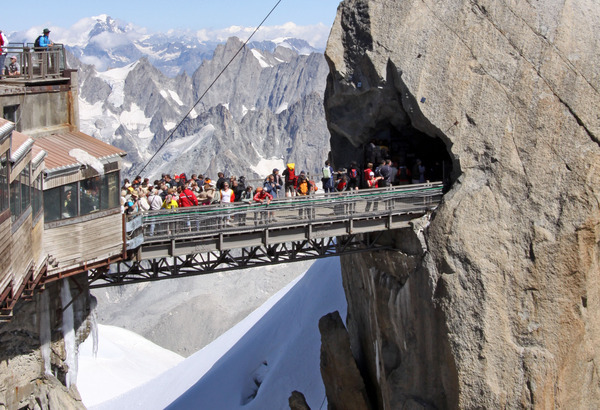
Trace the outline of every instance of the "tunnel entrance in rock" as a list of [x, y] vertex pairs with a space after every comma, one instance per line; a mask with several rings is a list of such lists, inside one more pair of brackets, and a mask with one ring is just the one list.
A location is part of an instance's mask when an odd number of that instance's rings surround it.
[[[375, 133], [371, 141], [363, 146], [365, 169], [369, 162], [376, 168], [382, 160], [390, 159], [394, 167], [400, 170], [399, 174], [396, 179], [396, 184], [413, 183], [430, 181], [435, 182], [443, 182], [448, 186], [451, 182], [453, 162], [445, 143], [441, 138], [429, 136], [409, 125], [399, 128], [389, 125]], [[409, 171], [408, 182], [403, 172], [402, 167]]]

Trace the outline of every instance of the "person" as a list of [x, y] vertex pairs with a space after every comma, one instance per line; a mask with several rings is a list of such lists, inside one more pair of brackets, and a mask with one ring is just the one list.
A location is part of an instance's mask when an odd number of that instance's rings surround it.
[[220, 191], [220, 201], [222, 204], [226, 204], [233, 203], [235, 200], [235, 193], [229, 187], [229, 183], [227, 182], [223, 182], [222, 187]]
[[425, 181], [425, 173], [426, 169], [424, 165], [422, 165], [422, 163], [420, 159], [416, 159], [416, 161], [412, 169], [412, 182], [413, 184], [424, 183]]
[[50, 30], [48, 28], [44, 28], [43, 30], [43, 34], [42, 35], [37, 38], [39, 38], [38, 45], [36, 45], [36, 49], [37, 47], [42, 48], [46, 48], [51, 47], [55, 44], [49, 39]]
[[231, 182], [231, 186], [235, 196], [235, 202], [240, 202], [242, 198], [241, 197], [241, 196], [245, 189], [242, 185], [240, 185], [238, 180], [234, 178], [232, 178]]
[[325, 193], [332, 192], [334, 192], [333, 173], [333, 169], [330, 165], [330, 161], [328, 159], [325, 163], [325, 165], [322, 169], [322, 175], [323, 173], [322, 182], [323, 188]]
[[363, 174], [364, 188], [371, 188], [371, 185], [370, 187], [368, 181], [370, 178], [370, 174], [373, 173], [373, 163], [369, 162], [366, 167], [363, 171]]
[[142, 190], [139, 190], [138, 193], [137, 202], [139, 211], [146, 211], [150, 210], [150, 205], [148, 201], [146, 196], [146, 192]]
[[[161, 209], [163, 201], [160, 195], [159, 194], [159, 190], [155, 189], [153, 189], [150, 193], [148, 197], [148, 201], [150, 206], [150, 210], [155, 211]], [[154, 235], [155, 229], [155, 223], [151, 223], [149, 231], [150, 236]], [[154, 219], [151, 220], [154, 222]]]
[[392, 162], [391, 159], [388, 163], [389, 168], [390, 166], [391, 174], [391, 184], [392, 186], [396, 186], [398, 183], [397, 184], [398, 165], [396, 161]]
[[[230, 207], [235, 200], [235, 194], [233, 190], [229, 186], [229, 182], [224, 181], [222, 185], [222, 189], [219, 190], [220, 198], [220, 203]], [[228, 215], [223, 218], [223, 222], [227, 225], [231, 225], [231, 217]]]
[[303, 196], [308, 195], [310, 195], [311, 191], [311, 186], [308, 180], [304, 171], [302, 171], [299, 176], [298, 178], [297, 189], [297, 195]]
[[[240, 196], [240, 200], [246, 204], [251, 204], [253, 200], [254, 195], [252, 186], [247, 186]], [[239, 221], [241, 226], [246, 226], [247, 212], [243, 212], [241, 213], [240, 214], [240, 221]]]
[[198, 199], [194, 193], [185, 185], [182, 187], [178, 187], [179, 196], [178, 203], [178, 207], [189, 207], [198, 205]]
[[[196, 206], [198, 205], [198, 200], [195, 194], [188, 188], [187, 184], [182, 185], [177, 188], [179, 196], [178, 201], [178, 205], [180, 208]], [[191, 230], [191, 218], [188, 213], [185, 217], [185, 227], [189, 230]], [[196, 231], [199, 227], [198, 221], [196, 221]]]
[[5, 61], [7, 53], [8, 40], [2, 31], [1, 29], [0, 31], [0, 70], [1, 68], [0, 75], [0, 79], [4, 76], [5, 72]]
[[225, 177], [223, 172], [218, 172], [218, 178], [216, 184], [216, 189], [220, 191], [221, 190], [223, 190], [223, 187], [225, 183], [229, 184], [229, 178], [227, 178]]
[[390, 186], [391, 176], [391, 171], [387, 161], [382, 159], [380, 162], [380, 166], [375, 170], [375, 175], [380, 176], [382, 177], [378, 185], [380, 187], [386, 187]]
[[[312, 188], [310, 183], [306, 176], [305, 172], [303, 170], [298, 177], [297, 190], [297, 196], [307, 196], [311, 194]], [[303, 205], [299, 209], [299, 214], [300, 218], [304, 218], [304, 214], [308, 219], [312, 214], [313, 218], [315, 211], [312, 204], [308, 203], [305, 210]]]
[[165, 209], [174, 209], [178, 208], [178, 204], [171, 193], [168, 193], [165, 200], [163, 203], [162, 207]]
[[[377, 188], [378, 186], [378, 182], [384, 178], [381, 176], [375, 176], [375, 172], [371, 171], [368, 176], [368, 178], [366, 182], [367, 184], [367, 188]], [[378, 209], [378, 201], [379, 200], [376, 199], [372, 200], [367, 200], [365, 211], [365, 212], [369, 212], [371, 208], [372, 205], [373, 207], [373, 211], [377, 211]]]
[[405, 185], [409, 184], [411, 179], [410, 177], [411, 173], [407, 166], [406, 166], [404, 162], [401, 162], [398, 168], [397, 176], [397, 180], [399, 185]]
[[207, 178], [207, 180], [205, 180], [205, 185], [204, 183], [203, 191], [199, 193], [198, 198], [201, 205], [211, 205], [214, 200], [216, 192], [215, 187], [210, 183], [210, 179]]
[[[273, 198], [271, 194], [261, 187], [257, 187], [256, 192], [253, 198], [255, 202], [262, 204], [266, 201], [268, 206]], [[255, 225], [266, 222], [267, 216], [272, 219], [272, 212], [268, 212], [261, 209], [255, 217]]]
[[275, 199], [277, 198], [279, 189], [281, 189], [281, 185], [277, 184], [275, 181], [275, 176], [272, 174], [270, 174], [264, 184], [264, 190], [267, 192]]
[[279, 169], [275, 168], [274, 168], [272, 172], [272, 174], [274, 177], [274, 182], [281, 187], [278, 189], [280, 189], [284, 186], [284, 182], [280, 174], [279, 173]]
[[295, 174], [295, 163], [288, 163], [285, 169], [282, 174], [285, 179], [285, 196], [295, 196], [296, 190], [297, 178]]
[[336, 178], [335, 187], [335, 191], [338, 192], [342, 192], [346, 190], [348, 185], [347, 178], [347, 176], [343, 173], [342, 172], [338, 172]]
[[350, 190], [358, 190], [359, 185], [358, 181], [358, 177], [359, 173], [357, 164], [353, 161], [350, 166], [347, 173], [348, 179], [348, 183], [347, 188]]
[[77, 216], [77, 205], [75, 200], [73, 199], [72, 194], [72, 190], [67, 190], [63, 206], [63, 211], [64, 217], [68, 218]]

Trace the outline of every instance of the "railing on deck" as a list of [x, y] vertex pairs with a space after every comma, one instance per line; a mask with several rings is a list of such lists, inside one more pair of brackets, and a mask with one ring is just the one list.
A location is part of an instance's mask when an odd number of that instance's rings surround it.
[[423, 184], [306, 196], [289, 197], [273, 200], [270, 204], [250, 203], [239, 203], [179, 208], [172, 210], [149, 211], [133, 216], [128, 223], [128, 249], [135, 249], [143, 243], [150, 243], [183, 238], [209, 236], [219, 233], [238, 232], [284, 226], [296, 226], [354, 218], [361, 219], [384, 215], [393, 215], [423, 212], [436, 208], [442, 196], [442, 183]]
[[[34, 48], [32, 43], [22, 44], [24, 43], [11, 43], [4, 48], [7, 53], [5, 64], [6, 71], [4, 76], [4, 80], [17, 80], [21, 79], [30, 80], [56, 78], [61, 77], [66, 67], [66, 59], [65, 50], [63, 44], [56, 44], [47, 48]], [[8, 67], [10, 63], [10, 59], [13, 55], [17, 57], [17, 61], [20, 67], [20, 74], [16, 76], [8, 76]]]

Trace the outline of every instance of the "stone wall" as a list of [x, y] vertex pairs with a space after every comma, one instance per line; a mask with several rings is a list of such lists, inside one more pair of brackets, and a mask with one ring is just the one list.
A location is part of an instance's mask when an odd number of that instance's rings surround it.
[[598, 62], [600, 7], [594, 1], [499, 2], [483, 0], [422, 1], [350, 0], [341, 3], [325, 54], [331, 69], [325, 102], [335, 163], [351, 161], [348, 141], [358, 150], [381, 126], [412, 127], [426, 135], [443, 139], [454, 162], [452, 187], [429, 222], [416, 229], [423, 247], [420, 252], [377, 253], [368, 258], [343, 257], [344, 276], [349, 302], [348, 324], [354, 351], [377, 403], [383, 408], [398, 408], [407, 403], [445, 407], [541, 407], [594, 408], [600, 404], [597, 363], [600, 359], [600, 290], [598, 280], [600, 260], [600, 110]]
[[[87, 286], [87, 278], [84, 274], [67, 279], [71, 294], [61, 299], [64, 285], [62, 281], [50, 283], [43, 292], [37, 293], [33, 301], [20, 301], [14, 310], [14, 316], [10, 322], [0, 324], [0, 401], [0, 409], [34, 408], [43, 409], [77, 409], [84, 408], [75, 385], [67, 382], [68, 375], [71, 370], [71, 379], [76, 373], [76, 359], [74, 369], [69, 369], [70, 358], [67, 357], [69, 348], [63, 336], [63, 330], [66, 321], [62, 311], [72, 308], [72, 319], [74, 324], [75, 340], [76, 346], [90, 334], [90, 323], [87, 318], [92, 304]], [[72, 300], [68, 307], [63, 310], [63, 301]], [[50, 342], [44, 346], [42, 342], [45, 338]], [[46, 348], [46, 353], [41, 353]]]

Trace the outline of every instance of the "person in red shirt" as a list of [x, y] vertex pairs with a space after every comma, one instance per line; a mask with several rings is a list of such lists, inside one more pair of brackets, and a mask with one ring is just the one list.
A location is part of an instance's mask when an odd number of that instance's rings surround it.
[[178, 188], [179, 197], [178, 202], [179, 207], [189, 207], [198, 205], [198, 200], [195, 194], [185, 185]]
[[[189, 207], [198, 205], [198, 200], [196, 196], [187, 186], [188, 185], [178, 186], [177, 190], [179, 195], [178, 202], [179, 208]], [[188, 215], [185, 222], [187, 228], [191, 231], [191, 220], [190, 222], [191, 217]], [[196, 230], [200, 229], [199, 228], [199, 224], [197, 219], [196, 222]]]
[[373, 173], [373, 165], [372, 163], [368, 163], [366, 169], [364, 169], [363, 174], [363, 182], [364, 180], [363, 188], [370, 188], [370, 187], [367, 181], [370, 179], [370, 174]]
[[[269, 204], [274, 197], [261, 187], [258, 187], [255, 194], [253, 198], [255, 202], [262, 204], [266, 201], [267, 205]], [[272, 212], [269, 212], [262, 210], [255, 214], [255, 225], [265, 223], [268, 215], [270, 221], [276, 221], [273, 217]]]

